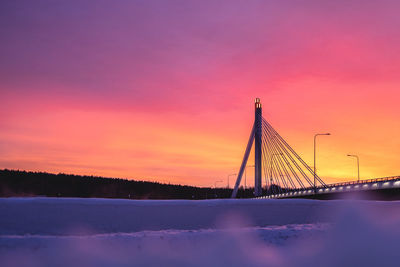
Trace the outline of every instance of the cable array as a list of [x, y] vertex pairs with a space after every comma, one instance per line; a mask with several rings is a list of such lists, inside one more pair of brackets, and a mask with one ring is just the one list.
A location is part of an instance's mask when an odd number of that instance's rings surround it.
[[[262, 158], [263, 174], [267, 188], [268, 194], [283, 193], [295, 189], [300, 189], [313, 188], [314, 186], [321, 186], [325, 187], [326, 185], [318, 175], [314, 174], [313, 170], [308, 165], [265, 119], [262, 117]], [[314, 177], [315, 179], [316, 185], [314, 185]]]

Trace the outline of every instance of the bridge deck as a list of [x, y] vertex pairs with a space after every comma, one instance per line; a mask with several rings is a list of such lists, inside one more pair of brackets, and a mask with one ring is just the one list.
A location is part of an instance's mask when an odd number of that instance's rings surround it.
[[299, 189], [287, 189], [280, 193], [267, 195], [259, 197], [257, 198], [270, 198], [274, 199], [281, 198], [295, 198], [302, 197], [306, 198], [312, 196], [326, 194], [348, 193], [352, 192], [363, 191], [372, 191], [379, 190], [400, 188], [400, 176], [393, 176], [389, 177], [370, 179], [366, 180], [346, 182], [340, 183], [330, 184], [325, 186], [321, 186], [316, 188], [311, 187]]

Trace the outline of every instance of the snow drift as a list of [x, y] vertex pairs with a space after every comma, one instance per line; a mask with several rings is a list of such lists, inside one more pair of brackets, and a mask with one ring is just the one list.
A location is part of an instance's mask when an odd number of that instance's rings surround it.
[[336, 201], [292, 200], [222, 200], [200, 201], [147, 201], [88, 199], [9, 198], [0, 200], [0, 261], [3, 266], [201, 266], [398, 266], [398, 257], [400, 233], [400, 202]]

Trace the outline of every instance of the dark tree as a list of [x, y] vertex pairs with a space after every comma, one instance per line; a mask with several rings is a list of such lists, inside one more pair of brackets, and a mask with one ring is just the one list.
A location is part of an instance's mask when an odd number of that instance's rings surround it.
[[[23, 196], [71, 197], [112, 198], [149, 199], [195, 199], [218, 198], [229, 198], [233, 190], [222, 188], [206, 188], [179, 185], [163, 184], [154, 182], [136, 181], [124, 179], [109, 178], [89, 176], [82, 176], [66, 174], [53, 174], [41, 172], [31, 172], [11, 170], [0, 170], [0, 197]], [[238, 197], [244, 198], [253, 196], [254, 189], [249, 189], [245, 190], [241, 189], [239, 192]]]

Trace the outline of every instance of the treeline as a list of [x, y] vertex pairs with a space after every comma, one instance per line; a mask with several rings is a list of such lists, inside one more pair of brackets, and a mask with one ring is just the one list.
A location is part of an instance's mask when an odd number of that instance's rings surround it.
[[[60, 173], [56, 174], [41, 172], [31, 172], [5, 169], [0, 171], [0, 197], [27, 196], [66, 197], [99, 198], [115, 198], [138, 199], [198, 199], [227, 198], [231, 197], [232, 189], [220, 188], [206, 188], [149, 182], [114, 178], [106, 178], [102, 177], [73, 175]], [[253, 187], [246, 190], [240, 188], [238, 194], [238, 198], [246, 198], [253, 197]]]

